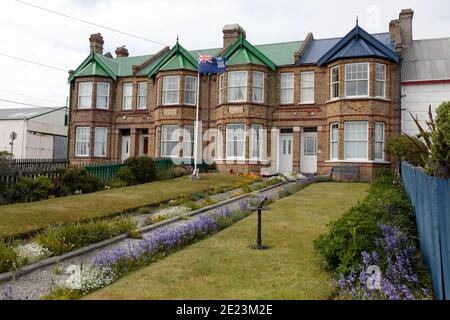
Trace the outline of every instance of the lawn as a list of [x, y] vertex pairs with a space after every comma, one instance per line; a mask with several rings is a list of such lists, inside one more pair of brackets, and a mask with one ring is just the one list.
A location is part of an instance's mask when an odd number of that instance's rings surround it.
[[245, 179], [241, 176], [235, 175], [202, 174], [200, 180], [193, 181], [186, 177], [165, 181], [160, 181], [134, 186], [82, 195], [64, 197], [29, 203], [23, 203], [0, 206], [0, 236], [9, 236], [29, 232], [54, 224], [89, 218], [105, 216], [142, 206], [155, 204], [175, 198], [183, 193], [187, 194], [234, 184]]
[[367, 194], [368, 185], [357, 183], [316, 183], [301, 191], [270, 206], [270, 210], [264, 212], [263, 223], [263, 244], [269, 246], [270, 250], [258, 251], [247, 248], [255, 242], [256, 215], [254, 214], [217, 234], [122, 278], [111, 285], [87, 296], [86, 299], [326, 299], [331, 295], [330, 278], [319, 266], [319, 258], [313, 248], [313, 240], [326, 230], [326, 225], [341, 215], [350, 207]]

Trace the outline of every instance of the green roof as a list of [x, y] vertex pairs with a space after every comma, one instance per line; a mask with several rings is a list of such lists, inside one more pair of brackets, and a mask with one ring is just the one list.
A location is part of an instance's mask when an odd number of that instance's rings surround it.
[[[213, 56], [222, 55], [226, 57], [228, 65], [249, 64], [266, 65], [274, 70], [278, 66], [290, 65], [294, 64], [294, 54], [302, 45], [304, 41], [296, 41], [280, 43], [256, 45], [253, 45], [241, 37], [222, 53], [222, 48], [213, 48], [187, 51], [178, 43], [168, 52], [162, 55], [150, 63], [137, 73], [138, 76], [152, 76], [159, 70], [170, 70], [183, 69], [196, 71], [197, 67], [197, 59], [199, 54], [205, 54]], [[69, 78], [70, 83], [75, 77], [92, 76], [103, 76], [112, 78], [133, 76], [133, 66], [141, 66], [155, 55], [145, 55], [129, 57], [111, 58], [98, 54], [91, 53]]]

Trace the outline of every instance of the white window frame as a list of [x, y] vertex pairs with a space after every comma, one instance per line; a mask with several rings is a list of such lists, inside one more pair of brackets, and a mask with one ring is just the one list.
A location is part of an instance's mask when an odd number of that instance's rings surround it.
[[[109, 109], [110, 95], [110, 84], [106, 82], [97, 82], [97, 89], [96, 104], [96, 108], [98, 109], [102, 109], [106, 110]], [[100, 106], [99, 103], [99, 101], [103, 101], [100, 99], [103, 98], [106, 97], [106, 102], [104, 106]], [[106, 85], [106, 94], [101, 91], [100, 86]]]
[[[339, 124], [337, 123], [331, 123], [330, 126], [330, 160], [338, 160], [339, 158]], [[336, 139], [333, 139], [333, 128], [335, 127], [337, 131], [337, 134]], [[336, 151], [337, 153], [335, 156], [333, 153], [333, 145], [337, 145]]]
[[[228, 73], [228, 80], [227, 85], [228, 83], [227, 90], [228, 95], [227, 98], [227, 102], [246, 102], [248, 98], [248, 72], [246, 71], [231, 71], [229, 72]], [[231, 86], [232, 82], [232, 81], [229, 80], [235, 75], [239, 75], [237, 74], [244, 75], [245, 75], [245, 85], [243, 85]], [[230, 95], [233, 91], [233, 89], [239, 89], [240, 87], [243, 91], [243, 99], [240, 100], [236, 99], [231, 99]]]
[[[246, 140], [246, 125], [243, 123], [234, 123], [232, 124], [227, 124], [226, 127], [226, 159], [229, 160], [245, 160]], [[243, 143], [243, 154], [241, 155], [237, 155], [236, 152], [237, 148], [233, 148], [234, 150], [233, 156], [229, 156], [229, 143], [232, 143], [230, 142], [236, 143]], [[244, 136], [243, 139], [236, 139], [236, 134], [233, 134], [233, 139], [229, 142], [229, 130], [237, 131], [241, 128], [235, 128], [238, 127], [243, 127], [243, 132]]]
[[[164, 149], [163, 144], [168, 143], [177, 145], [179, 144], [180, 128], [178, 125], [162, 125], [161, 128], [161, 139], [160, 137], [161, 142], [160, 146], [161, 150], [160, 151], [161, 157], [166, 158], [179, 158], [179, 153], [177, 152], [174, 156], [173, 151], [179, 151], [179, 149], [175, 147], [172, 147], [171, 152], [171, 154], [164, 154], [165, 147]], [[165, 137], [164, 130], [169, 128], [170, 127], [175, 130], [171, 133], [170, 139], [166, 140]]]
[[[169, 76], [165, 76], [163, 77], [162, 94], [162, 104], [163, 106], [170, 105], [179, 105], [180, 101], [180, 83], [181, 79], [179, 75], [173, 75]], [[176, 101], [172, 102], [170, 102], [166, 101], [166, 97], [165, 93], [168, 92], [175, 92], [177, 93], [177, 97]], [[169, 82], [165, 82], [169, 80], [170, 79], [176, 79], [175, 83], [177, 83], [177, 88], [173, 89], [169, 89], [165, 86]]]
[[[295, 82], [294, 73], [290, 72], [288, 73], [281, 73], [280, 78], [280, 104], [293, 104], [294, 102], [294, 95]], [[292, 98], [288, 100], [283, 100], [283, 92], [289, 92], [287, 91], [292, 91]], [[284, 83], [283, 78], [285, 78], [289, 76], [291, 79], [292, 83], [293, 84], [289, 86], [285, 86], [286, 83]]]
[[[197, 85], [198, 78], [194, 76], [185, 76], [185, 82], [184, 91], [185, 89], [184, 96], [184, 104], [187, 105], [191, 105], [195, 106], [197, 103], [197, 89], [198, 83]], [[192, 102], [188, 102], [187, 99], [187, 92], [193, 93], [194, 95], [194, 101]], [[192, 80], [193, 78], [194, 82], [194, 89], [188, 89], [187, 87], [188, 79]]]
[[[380, 161], [384, 161], [384, 155], [385, 135], [385, 124], [381, 122], [375, 122], [374, 131], [374, 160]], [[381, 158], [377, 158], [376, 155], [376, 146], [377, 144], [381, 144]], [[377, 128], [381, 127], [381, 131], [382, 137], [381, 139], [377, 139]]]
[[[108, 128], [106, 127], [95, 127], [95, 129], [94, 134], [95, 132], [94, 141], [94, 156], [97, 157], [105, 157], [107, 156], [107, 152], [108, 132]], [[101, 141], [98, 140], [99, 136], [98, 131], [101, 131], [99, 130], [104, 130], [104, 139], [105, 140]], [[99, 144], [103, 144], [105, 148], [101, 147], [99, 151]], [[98, 152], [102, 150], [104, 150], [104, 153]]]
[[223, 155], [223, 143], [224, 139], [223, 138], [222, 127], [223, 129], [222, 125], [219, 125], [216, 130], [217, 130], [216, 135], [217, 133], [216, 140], [216, 148], [215, 159], [217, 160], [221, 160], [224, 158]]
[[[251, 127], [250, 151], [250, 159], [253, 160], [259, 160], [261, 159], [262, 149], [262, 134], [263, 126], [260, 124], [253, 124]], [[256, 146], [258, 153], [256, 157], [254, 155], [254, 150], [255, 146]]]
[[[264, 88], [265, 76], [264, 72], [257, 71], [253, 71], [252, 77], [253, 75], [252, 88], [252, 101], [258, 103], [264, 103]], [[255, 99], [255, 89], [261, 90], [261, 99], [259, 100]], [[257, 75], [261, 76], [261, 84], [258, 86], [256, 85], [255, 80], [255, 75]]]
[[[344, 65], [345, 81], [345, 96], [351, 98], [365, 97], [369, 97], [370, 93], [370, 64], [367, 62], [362, 62], [358, 63], [352, 63], [346, 64]], [[367, 67], [367, 79], [361, 78], [348, 80], [347, 66], [356, 66], [358, 65], [366, 65]], [[359, 81], [367, 81], [367, 94], [365, 95], [361, 95], [357, 93], [356, 95], [348, 95], [347, 88], [349, 87], [347, 86], [348, 82], [357, 82]]]
[[[348, 122], [344, 122], [344, 160], [355, 161], [353, 162], [364, 161], [368, 161], [369, 149], [369, 122], [367, 121], [346, 121]], [[366, 140], [361, 140], [363, 139], [357, 140], [347, 140], [346, 137], [347, 125], [350, 124], [356, 124], [358, 123], [362, 123], [366, 124], [366, 130], [367, 128], [366, 136]], [[347, 142], [366, 142], [367, 147], [366, 150], [366, 157], [364, 158], [348, 158], [346, 153], [347, 149]]]
[[[80, 109], [88, 109], [92, 108], [93, 87], [93, 82], [79, 82], [78, 85], [78, 91], [77, 108]], [[86, 98], [89, 103], [86, 105], [82, 105], [81, 102], [82, 98]], [[86, 86], [85, 90], [81, 87]]]
[[139, 83], [138, 81], [137, 105], [137, 109], [142, 110], [147, 109], [147, 105], [148, 87], [148, 83], [145, 81], [140, 81]]
[[[301, 84], [300, 86], [301, 90], [300, 97], [300, 103], [303, 104], [310, 104], [315, 102], [315, 75], [314, 71], [304, 71], [306, 72], [301, 72], [300, 75], [301, 79], [300, 80]], [[304, 100], [304, 90], [312, 90], [312, 100]], [[305, 84], [304, 77], [306, 75], [312, 75], [312, 87], [310, 84], [309, 86]]]
[[[387, 72], [387, 68], [385, 64], [381, 64], [377, 63], [375, 65], [375, 96], [381, 98], [386, 98], [386, 86]], [[379, 79], [378, 76], [377, 68], [379, 68], [380, 66], [383, 70], [384, 77], [383, 79]], [[377, 91], [377, 84], [379, 83], [383, 86], [383, 90], [382, 95], [379, 95]]]
[[[127, 83], [123, 83], [122, 92], [122, 110], [132, 110], [133, 89], [133, 83], [129, 82], [125, 82]], [[129, 91], [129, 92], [126, 91], [130, 90]]]
[[[90, 129], [92, 128], [85, 126], [81, 126], [76, 128], [75, 147], [75, 156], [78, 157], [89, 157], [90, 155]], [[78, 149], [79, 144], [87, 144], [86, 149], [86, 153], [80, 153], [78, 152], [79, 148]], [[86, 139], [80, 141], [80, 131], [83, 130], [87, 130]]]
[[[185, 125], [183, 131], [183, 158], [188, 159], [194, 158], [194, 141], [195, 137], [194, 136], [195, 130], [195, 126], [193, 125]], [[187, 154], [186, 150], [190, 150], [190, 154]], [[192, 131], [192, 136], [190, 136], [190, 131], [191, 133]]]
[[[335, 66], [330, 69], [330, 99], [337, 99], [340, 97], [339, 90], [339, 85], [340, 81], [339, 76], [339, 66]], [[334, 81], [333, 78], [333, 72], [336, 71], [337, 71], [337, 81]], [[337, 94], [338, 95], [334, 96], [334, 88], [337, 84]]]
[[218, 103], [219, 105], [224, 103], [224, 95], [225, 91], [224, 82], [224, 74], [220, 74], [219, 76], [218, 91]]

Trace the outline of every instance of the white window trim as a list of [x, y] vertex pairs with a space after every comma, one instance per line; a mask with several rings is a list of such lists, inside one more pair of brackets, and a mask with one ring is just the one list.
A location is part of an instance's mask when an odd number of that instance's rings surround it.
[[[369, 161], [368, 157], [369, 155], [369, 122], [367, 121], [347, 121], [345, 122], [344, 123], [344, 160], [349, 161], [358, 162], [365, 161]], [[346, 158], [346, 144], [347, 140], [345, 138], [345, 124], [348, 123], [363, 123], [367, 124], [367, 158]]]
[[[225, 140], [226, 145], [225, 156], [226, 160], [237, 160], [241, 161], [245, 160], [246, 142], [246, 125], [243, 123], [231, 123], [226, 125], [226, 131], [225, 135], [226, 141]], [[244, 153], [242, 157], [228, 157], [228, 136], [227, 131], [228, 133], [228, 127], [234, 125], [239, 125], [244, 126], [244, 132], [243, 149], [243, 153]]]
[[[92, 107], [93, 89], [93, 82], [89, 81], [85, 81], [83, 82], [79, 82], [78, 85], [78, 90], [77, 95], [78, 93], [77, 102], [77, 109], [91, 109]], [[87, 96], [81, 96], [80, 93], [80, 88], [82, 84], [90, 84], [91, 89], [90, 90], [90, 101], [89, 106], [85, 106], [81, 107], [80, 104], [81, 97], [89, 97]]]
[[[344, 65], [344, 96], [347, 98], [355, 98], [370, 97], [370, 78], [371, 80], [370, 73], [370, 63], [368, 62], [361, 62], [357, 63], [349, 63]], [[367, 95], [356, 95], [348, 96], [347, 93], [347, 77], [346, 66], [349, 65], [356, 65], [359, 64], [366, 64], [367, 66]], [[358, 80], [348, 80], [351, 81], [361, 81], [365, 79], [360, 79]]]
[[[330, 126], [330, 159], [331, 161], [340, 159], [339, 158], [339, 125], [336, 121], [336, 123], [331, 123]], [[333, 140], [332, 137], [332, 128], [335, 124], [337, 126], [338, 134], [337, 140]], [[338, 148], [337, 149], [337, 153], [336, 158], [332, 157], [332, 147], [333, 143], [337, 143]]]
[[[300, 73], [300, 104], [314, 104], [315, 102], [315, 72], [313, 71], [305, 71]], [[303, 80], [303, 75], [305, 75], [306, 74], [312, 74], [313, 78], [313, 83], [312, 87], [304, 87]], [[303, 89], [312, 89], [313, 93], [313, 98], [311, 101], [307, 101], [303, 100]]]
[[[280, 78], [280, 104], [283, 105], [288, 104], [292, 104], [294, 103], [295, 91], [295, 76], [293, 72], [288, 72], [286, 73], [281, 73]], [[293, 94], [292, 95], [292, 101], [281, 101], [282, 94], [283, 90], [292, 90]], [[282, 86], [283, 82], [283, 76], [287, 76], [285, 75], [292, 75], [292, 87], [284, 87]]]
[[[222, 130], [223, 126], [222, 125], [218, 125], [216, 131], [216, 147], [215, 160], [224, 160], [223, 151], [223, 142], [224, 142]], [[221, 155], [221, 157], [218, 156]]]
[[[385, 139], [385, 123], [381, 122], [375, 122], [374, 129], [374, 160], [377, 161], [384, 161], [385, 159], [384, 155]], [[380, 143], [382, 144], [382, 148], [381, 152], [382, 156], [381, 158], [375, 158], [375, 147], [376, 143]], [[382, 134], [383, 138], [381, 141], [377, 141], [376, 138], [376, 127], [377, 125], [381, 125], [382, 127]]]
[[[137, 98], [137, 109], [142, 110], [143, 110], [147, 109], [148, 93], [148, 85], [146, 81], [139, 81], [137, 87], [138, 87]], [[142, 85], [145, 84], [145, 95], [142, 95], [141, 92], [141, 85]], [[143, 97], [145, 97], [145, 106], [143, 107], [141, 107], [140, 102]]]
[[[97, 82], [97, 86], [96, 105], [96, 109], [107, 110], [109, 109], [110, 105], [110, 84], [106, 82]], [[105, 107], [99, 107], [98, 105], [99, 97], [105, 97], [105, 95], [100, 96], [99, 93], [99, 85], [106, 85], [107, 87], [107, 94], [106, 96], [107, 98]]]
[[[253, 79], [252, 84], [252, 101], [258, 103], [264, 103], [265, 101], [264, 93], [265, 85], [265, 76], [264, 72], [258, 71], [253, 71], [252, 75]], [[256, 87], [255, 84], [254, 80], [255, 76], [254, 75], [256, 74], [260, 74], [262, 77], [262, 86], [260, 87]], [[260, 101], [254, 99], [254, 89], [257, 88], [262, 89], [261, 100], [258, 100]]]
[[[376, 63], [375, 66], [375, 76], [374, 74], [375, 80], [375, 97], [380, 98], [386, 98], [387, 94], [387, 66], [384, 64]], [[378, 80], [376, 76], [376, 67], [379, 66], [380, 66], [384, 68], [384, 80]], [[383, 95], [379, 96], [380, 95], [377, 95], [376, 83], [378, 82], [382, 82], [384, 85], [384, 90]]]
[[218, 88], [218, 103], [219, 105], [224, 103], [225, 92], [224, 81], [224, 75], [223, 73], [219, 75]]
[[[193, 125], [185, 125], [183, 129], [183, 158], [186, 159], [190, 159], [194, 158], [194, 150], [195, 132], [195, 126]], [[187, 143], [191, 144], [191, 149], [192, 155], [186, 155], [185, 153], [186, 149], [185, 146]], [[187, 140], [186, 137], [189, 134], [189, 130], [186, 128], [188, 127], [192, 128], [192, 131], [193, 135], [192, 140]]]
[[[180, 103], [180, 93], [181, 89], [180, 87], [181, 77], [178, 75], [171, 75], [169, 76], [164, 76], [162, 80], [162, 104], [164, 106], [175, 105], [179, 105]], [[164, 80], [170, 78], [178, 78], [178, 89], [174, 89], [166, 90], [164, 87]], [[178, 93], [178, 97], [177, 102], [171, 103], [165, 102], [165, 92], [176, 92]]]
[[[95, 127], [94, 130], [94, 157], [107, 157], [108, 149], [108, 128], [106, 127]], [[97, 154], [97, 147], [96, 149], [97, 143], [97, 130], [99, 129], [104, 129], [105, 131], [105, 142], [104, 140], [105, 146], [105, 153], [104, 155], [100, 154]]]
[[[133, 91], [133, 83], [129, 82], [124, 82], [122, 88], [122, 110], [132, 110]], [[128, 96], [125, 95], [126, 88], [129, 88], [127, 87], [131, 87], [131, 94]], [[131, 98], [130, 106], [128, 107], [126, 107], [125, 100], [126, 102], [126, 98]]]
[[[184, 104], [187, 105], [196, 106], [197, 102], [198, 95], [197, 92], [198, 82], [197, 84], [198, 78], [199, 77], [191, 76], [185, 76], [185, 82], [184, 91], [185, 89], [184, 96]], [[194, 102], [195, 103], [187, 103], [186, 100], [186, 92], [190, 91], [188, 92], [194, 92], [195, 97]], [[186, 86], [187, 82], [186, 80], [189, 78], [195, 80], [195, 85], [194, 90], [188, 90]]]
[[[250, 151], [249, 149], [250, 160], [261, 160], [262, 156], [262, 135], [263, 125], [261, 124], [255, 124], [251, 125], [251, 133], [250, 138], [251, 136], [250, 143]], [[253, 153], [254, 140], [253, 142], [254, 134], [254, 130], [258, 130], [259, 136], [259, 143], [258, 141], [259, 149], [259, 153], [256, 158], [255, 156], [254, 158]], [[257, 129], [254, 128], [256, 127]]]
[[[228, 72], [227, 91], [227, 101], [228, 103], [233, 102], [231, 103], [242, 102], [247, 102], [248, 100], [248, 72], [246, 71], [232, 71]], [[230, 83], [229, 78], [230, 80], [230, 74], [239, 74], [237, 73], [244, 74], [245, 74], [245, 80], [246, 78], [245, 85], [245, 93], [246, 93], [243, 100], [232, 100], [230, 99]], [[244, 86], [240, 86], [238, 87], [231, 87], [232, 88], [244, 88]]]
[[[78, 157], [89, 157], [90, 155], [90, 134], [91, 128], [87, 126], [79, 126], [81, 127], [76, 127], [75, 142], [75, 156]], [[86, 141], [82, 141], [84, 142], [87, 142], [87, 154], [81, 154], [77, 153], [77, 148], [78, 140], [79, 132], [78, 134], [79, 129], [87, 129], [87, 135], [88, 137]]]
[[[330, 69], [330, 99], [332, 100], [336, 100], [340, 98], [339, 87], [340, 83], [339, 74], [339, 66], [335, 66]], [[333, 97], [333, 85], [336, 84], [338, 85], [338, 93], [336, 97]], [[338, 72], [338, 81], [334, 81], [333, 83], [333, 70], [337, 70]]]
[[[171, 155], [164, 155], [163, 152], [164, 151], [163, 144], [165, 142], [175, 142], [179, 143], [180, 131], [180, 126], [178, 125], [163, 125], [161, 126], [160, 145], [160, 151], [161, 157], [166, 158], [179, 158], [179, 154], [175, 155], [169, 154]], [[178, 128], [174, 131], [177, 133], [177, 138], [172, 140], [163, 140], [164, 136], [163, 131], [164, 133], [164, 127], [168, 127], [169, 126], [177, 127]], [[173, 150], [172, 148], [171, 153]]]

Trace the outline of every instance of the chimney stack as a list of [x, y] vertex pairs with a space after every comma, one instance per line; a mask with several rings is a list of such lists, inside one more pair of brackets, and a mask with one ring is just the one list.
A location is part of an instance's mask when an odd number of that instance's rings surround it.
[[124, 44], [122, 47], [118, 47], [115, 51], [116, 55], [117, 58], [122, 57], [128, 57], [129, 55], [129, 53], [128, 48], [127, 50]]
[[99, 33], [95, 34], [91, 34], [90, 39], [89, 37], [90, 45], [90, 51], [91, 53], [93, 52], [102, 55], [103, 53], [103, 47], [104, 41], [102, 35]]
[[234, 43], [237, 38], [238, 38], [241, 34], [245, 40], [246, 36], [246, 33], [244, 29], [237, 24], [228, 24], [223, 27], [223, 49], [227, 48], [229, 46], [233, 43]]
[[399, 15], [399, 19], [393, 20], [389, 23], [389, 31], [391, 39], [396, 45], [396, 51], [400, 53], [404, 47], [411, 46], [413, 38], [412, 31], [412, 21], [414, 13], [412, 9], [402, 9]]

